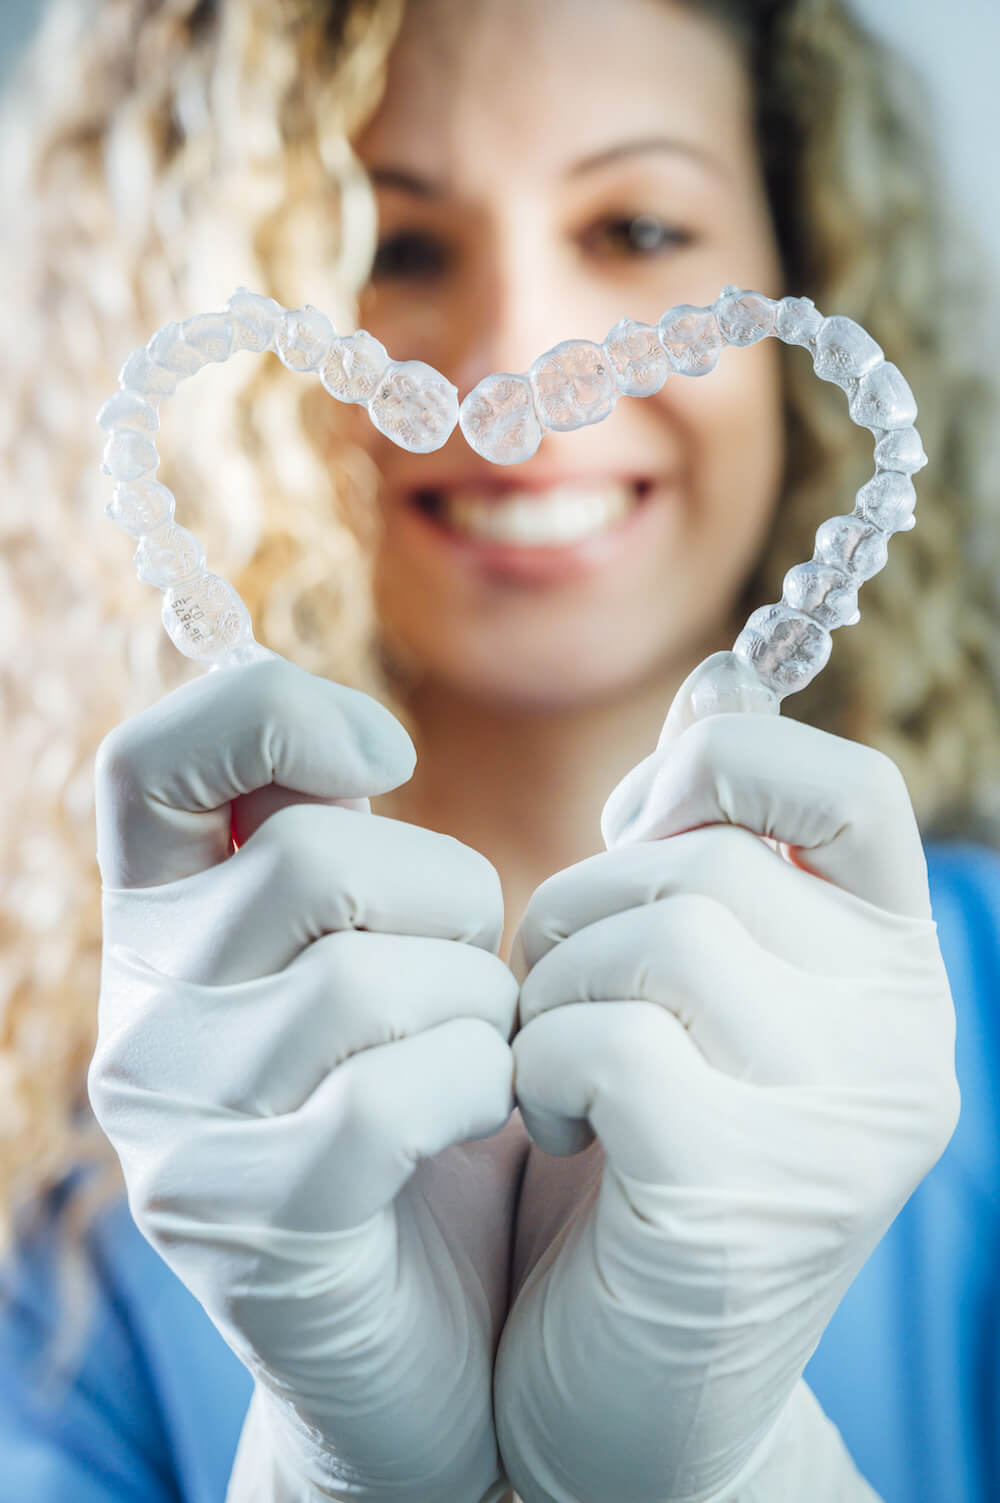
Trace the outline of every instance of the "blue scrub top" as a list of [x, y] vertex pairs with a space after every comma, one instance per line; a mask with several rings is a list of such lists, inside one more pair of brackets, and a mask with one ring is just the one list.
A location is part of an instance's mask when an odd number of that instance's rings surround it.
[[[1000, 980], [1000, 853], [969, 844], [941, 844], [927, 848], [933, 907], [958, 1015], [957, 1066], [963, 1101], [958, 1131], [940, 1161], [918, 1188], [850, 1288], [806, 1370], [806, 1377], [864, 1474], [887, 1503], [997, 1503], [1000, 1498]], [[65, 1333], [55, 1297], [59, 1240], [53, 1227], [62, 1195], [51, 1196], [46, 1217], [3, 1275], [10, 1300], [0, 1312], [0, 1503], [222, 1503], [251, 1389], [251, 1379], [193, 1298], [136, 1230], [123, 1198], [97, 1218], [86, 1240], [99, 1291], [87, 1317], [81, 1359], [65, 1382], [47, 1380], [44, 1354], [54, 1330]]]

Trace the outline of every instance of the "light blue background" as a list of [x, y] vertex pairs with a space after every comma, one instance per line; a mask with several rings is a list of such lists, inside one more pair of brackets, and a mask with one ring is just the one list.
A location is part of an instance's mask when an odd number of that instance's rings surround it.
[[36, 20], [42, 9], [43, 0], [0, 0], [0, 76], [5, 77], [14, 58], [33, 29]]

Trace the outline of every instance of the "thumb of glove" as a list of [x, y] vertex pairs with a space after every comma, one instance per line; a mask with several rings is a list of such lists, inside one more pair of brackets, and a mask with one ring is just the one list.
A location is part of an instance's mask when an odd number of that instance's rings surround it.
[[729, 650], [710, 655], [689, 674], [675, 694], [654, 751], [627, 774], [614, 788], [605, 803], [600, 820], [601, 831], [607, 850], [629, 842], [631, 831], [639, 826], [655, 776], [663, 764], [665, 751], [693, 723], [710, 715], [743, 711], [776, 715], [781, 707], [778, 697], [762, 683], [754, 671]]
[[292, 802], [337, 803], [349, 808], [370, 809], [369, 798], [398, 786], [411, 777], [417, 754], [408, 733], [384, 705], [362, 692], [313, 675], [276, 656], [270, 660], [224, 670], [187, 683], [109, 733], [98, 752], [95, 775], [98, 860], [104, 887], [145, 887], [169, 882], [217, 864], [232, 854], [232, 839], [241, 845], [266, 817]]

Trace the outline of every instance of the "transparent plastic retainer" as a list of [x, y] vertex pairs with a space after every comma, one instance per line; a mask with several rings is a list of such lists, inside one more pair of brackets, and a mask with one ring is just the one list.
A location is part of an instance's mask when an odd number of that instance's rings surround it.
[[707, 715], [732, 710], [778, 713], [782, 698], [805, 687], [829, 661], [832, 629], [859, 621], [858, 588], [886, 565], [888, 535], [914, 526], [915, 491], [911, 476], [928, 462], [914, 424], [917, 410], [910, 386], [871, 336], [848, 316], [824, 317], [809, 298], [773, 298], [727, 285], [712, 306], [675, 305], [653, 327], [623, 317], [601, 343], [568, 339], [541, 355], [526, 374], [494, 373], [481, 380], [459, 405], [457, 388], [423, 361], [393, 361], [381, 343], [364, 330], [340, 336], [327, 317], [311, 305], [290, 310], [241, 286], [223, 310], [169, 323], [128, 357], [119, 375], [119, 389], [102, 407], [96, 420], [108, 433], [101, 469], [116, 482], [106, 514], [138, 543], [135, 560], [138, 577], [163, 591], [162, 620], [179, 651], [209, 669], [243, 665], [276, 655], [255, 640], [249, 611], [231, 583], [207, 570], [204, 549], [191, 532], [174, 522], [175, 497], [156, 477], [159, 404], [188, 376], [239, 351], [274, 352], [289, 370], [316, 374], [334, 399], [364, 406], [377, 430], [410, 452], [429, 453], [443, 446], [458, 423], [470, 447], [493, 464], [517, 464], [532, 457], [546, 431], [566, 431], [604, 420], [622, 396], [645, 397], [658, 392], [672, 373], [698, 378], [713, 371], [726, 345], [747, 346], [769, 336], [810, 350], [816, 375], [843, 388], [853, 422], [873, 432], [875, 473], [857, 492], [852, 512], [826, 520], [816, 532], [813, 558], [787, 571], [780, 601], [754, 610], [730, 651], [714, 653], [689, 677], [685, 698], [673, 706], [660, 739]]

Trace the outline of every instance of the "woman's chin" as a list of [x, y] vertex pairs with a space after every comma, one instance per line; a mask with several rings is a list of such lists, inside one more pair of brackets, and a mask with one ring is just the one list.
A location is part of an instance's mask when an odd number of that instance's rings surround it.
[[404, 665], [402, 674], [414, 687], [417, 698], [423, 692], [473, 703], [502, 714], [582, 710], [633, 692], [637, 685], [664, 671], [662, 644], [651, 644], [650, 650], [626, 656], [619, 641], [609, 643], [606, 657], [580, 649], [579, 642], [572, 650], [558, 646], [545, 652], [527, 642], [520, 650], [509, 641], [497, 643], [495, 651], [464, 655], [418, 656], [411, 648], [388, 656]]

